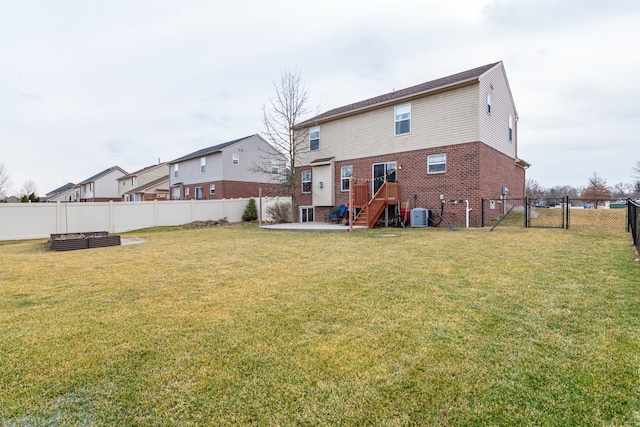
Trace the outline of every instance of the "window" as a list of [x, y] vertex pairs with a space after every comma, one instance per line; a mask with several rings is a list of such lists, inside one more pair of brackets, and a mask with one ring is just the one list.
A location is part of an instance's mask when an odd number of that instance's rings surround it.
[[428, 156], [428, 174], [438, 173], [442, 173], [446, 172], [446, 154], [437, 154]]
[[320, 130], [319, 127], [312, 127], [314, 128], [310, 128], [309, 132], [310, 144], [310, 151], [319, 150], [320, 135], [319, 137]]
[[174, 177], [176, 177], [176, 179], [179, 175], [179, 164], [175, 164], [174, 167]]
[[310, 193], [311, 191], [311, 170], [304, 170], [306, 171], [302, 171], [302, 193]]
[[135, 186], [136, 180], [135, 176], [134, 178], [133, 176], [131, 179], [131, 185], [134, 186]]
[[239, 165], [239, 155], [237, 154], [232, 154], [232, 164], [235, 165]]
[[509, 124], [508, 135], [509, 141], [512, 142], [513, 140], [513, 117], [510, 113], [508, 118], [509, 120], [508, 126]]
[[491, 114], [492, 100], [491, 93], [487, 93], [487, 113], [490, 114]]
[[271, 163], [271, 173], [274, 174], [278, 174], [279, 172], [279, 161], [277, 160], [272, 160]]
[[195, 196], [196, 200], [202, 200], [203, 196], [203, 188], [201, 187], [196, 187], [195, 190]]
[[184, 195], [185, 199], [188, 199], [189, 197], [189, 187], [184, 187]]
[[395, 107], [395, 135], [401, 135], [410, 133], [411, 109], [411, 104], [407, 104], [401, 106]]
[[200, 159], [200, 173], [205, 173], [206, 169], [206, 159], [207, 158], [203, 157], [201, 158]]
[[352, 175], [352, 165], [348, 165], [346, 166], [342, 166], [341, 169], [341, 191], [349, 191], [350, 179], [349, 179]]

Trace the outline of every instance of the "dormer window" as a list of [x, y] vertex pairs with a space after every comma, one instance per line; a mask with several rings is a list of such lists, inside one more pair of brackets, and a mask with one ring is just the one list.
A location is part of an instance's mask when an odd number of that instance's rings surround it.
[[411, 119], [411, 104], [407, 104], [405, 105], [398, 106], [394, 108], [395, 116], [395, 134], [396, 136], [410, 133], [411, 129], [410, 123]]

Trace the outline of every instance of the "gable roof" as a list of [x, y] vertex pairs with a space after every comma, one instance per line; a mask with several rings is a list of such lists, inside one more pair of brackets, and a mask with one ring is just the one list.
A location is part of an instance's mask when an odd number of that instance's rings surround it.
[[125, 175], [117, 179], [119, 180], [128, 178], [132, 177], [136, 177], [139, 175], [152, 169], [167, 165], [167, 163], [160, 163], [152, 165], [143, 168], [131, 173]]
[[210, 147], [199, 150], [184, 156], [171, 161], [168, 163], [171, 164], [176, 163], [182, 161], [200, 157], [218, 152], [227, 147], [247, 139], [259, 135], [255, 134], [241, 138], [231, 141], [223, 143]]
[[69, 182], [63, 186], [62, 186], [47, 193], [46, 194], [47, 197], [52, 197], [59, 194], [72, 189], [76, 186], [75, 185], [74, 183]]
[[465, 83], [479, 79], [482, 75], [502, 62], [496, 62], [441, 78], [399, 90], [333, 109], [300, 123], [298, 126], [302, 127], [317, 123], [361, 110], [378, 107], [379, 106], [430, 92]]
[[157, 179], [142, 185], [138, 187], [125, 192], [126, 193], [138, 193], [143, 191], [147, 189], [162, 183], [165, 181], [169, 182], [169, 175], [164, 176]]
[[77, 184], [75, 185], [77, 186], [89, 183], [94, 181], [100, 178], [101, 177], [106, 175], [115, 170], [119, 170], [120, 171], [124, 174], [126, 175], [128, 173], [118, 166], [113, 166], [109, 168], [108, 168], [93, 176], [92, 176]]

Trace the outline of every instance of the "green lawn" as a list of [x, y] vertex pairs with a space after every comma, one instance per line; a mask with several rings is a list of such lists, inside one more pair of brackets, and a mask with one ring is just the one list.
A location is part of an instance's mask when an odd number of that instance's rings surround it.
[[549, 229], [504, 228], [451, 232], [446, 229], [376, 229], [348, 234], [260, 231], [254, 226], [234, 226], [197, 230], [145, 230], [126, 235], [149, 238], [143, 244], [68, 252], [49, 252], [41, 242], [4, 242], [0, 247], [0, 425], [209, 425], [536, 426], [631, 426], [640, 424], [640, 263], [636, 262], [629, 234], [583, 232]]

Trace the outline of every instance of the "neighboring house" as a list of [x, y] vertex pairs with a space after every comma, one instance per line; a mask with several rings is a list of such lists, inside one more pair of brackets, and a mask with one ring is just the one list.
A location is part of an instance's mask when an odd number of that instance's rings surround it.
[[168, 163], [161, 163], [155, 165], [149, 166], [119, 178], [118, 179], [118, 189], [121, 200], [126, 201], [141, 201], [168, 200], [169, 196], [169, 182], [168, 177], [169, 171], [169, 167]]
[[50, 202], [55, 202], [59, 201], [64, 202], [68, 202], [75, 201], [74, 196], [74, 191], [75, 183], [68, 183], [63, 186], [51, 191], [45, 195], [45, 199], [41, 201]]
[[[377, 219], [393, 216], [400, 202], [405, 207], [434, 209], [453, 225], [464, 225], [468, 200], [471, 226], [481, 226], [481, 198], [500, 200], [504, 189], [510, 198], [525, 196], [525, 170], [530, 164], [518, 158], [518, 116], [502, 62], [498, 62], [327, 111], [300, 124], [297, 129], [308, 134], [309, 149], [298, 161], [296, 172], [298, 193], [296, 197], [300, 219], [324, 218], [332, 207], [349, 202], [349, 177], [353, 177], [354, 206], [361, 215], [358, 221], [371, 227]], [[384, 201], [374, 203], [373, 194], [384, 186], [378, 198]]]
[[[253, 197], [257, 197], [261, 187], [264, 195], [276, 195], [282, 186], [277, 181], [282, 174], [281, 168], [285, 167], [284, 161], [277, 161], [267, 158], [266, 153], [273, 152], [273, 146], [257, 134], [202, 149], [169, 162], [170, 168], [170, 182], [171, 200], [195, 200]], [[257, 165], [265, 171], [267, 164], [273, 173], [269, 174], [255, 171]]]
[[74, 200], [82, 202], [121, 201], [118, 191], [118, 178], [127, 175], [127, 172], [118, 166], [113, 166], [75, 185], [74, 190]]

